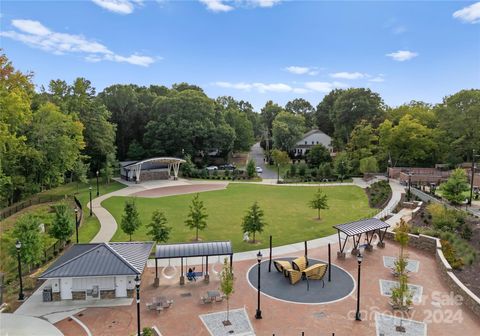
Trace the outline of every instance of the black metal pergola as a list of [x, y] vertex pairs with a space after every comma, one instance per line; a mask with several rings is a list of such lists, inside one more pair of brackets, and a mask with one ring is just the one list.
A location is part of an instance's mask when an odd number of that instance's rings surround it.
[[[378, 232], [379, 241], [376, 246], [384, 247], [384, 240], [387, 230], [390, 225], [376, 218], [371, 218], [363, 220], [332, 226], [337, 229], [340, 249], [340, 251], [336, 254], [340, 257], [345, 257], [344, 251], [348, 238], [352, 237], [354, 248], [352, 254], [358, 253], [358, 249], [363, 234], [365, 234], [367, 248], [369, 251], [372, 247], [371, 243], [373, 239], [374, 234]], [[342, 244], [341, 233], [345, 234], [346, 236]]]
[[[156, 246], [155, 259], [155, 284], [158, 284], [159, 280], [158, 275], [158, 259], [181, 259], [181, 265], [180, 284], [184, 285], [184, 272], [183, 268], [184, 262], [184, 258], [195, 257], [206, 257], [206, 262], [205, 281], [209, 282], [208, 261], [209, 256], [230, 256], [230, 268], [232, 268], [233, 260], [233, 251], [230, 241], [217, 241], [215, 242], [178, 243], [174, 244], [159, 244]], [[203, 259], [202, 261], [202, 270], [203, 268]]]

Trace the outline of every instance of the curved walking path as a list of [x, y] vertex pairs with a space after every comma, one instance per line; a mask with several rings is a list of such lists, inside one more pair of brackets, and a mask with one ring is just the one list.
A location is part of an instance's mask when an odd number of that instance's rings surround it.
[[[92, 211], [97, 217], [100, 223], [100, 230], [92, 240], [91, 243], [107, 242], [111, 240], [115, 233], [118, 227], [116, 219], [100, 204], [105, 200], [113, 196], [127, 196], [134, 195], [150, 197], [157, 197], [204, 191], [217, 190], [228, 187], [229, 182], [221, 181], [209, 181], [180, 179], [175, 181], [169, 180], [148, 181], [140, 184], [137, 184], [117, 179], [117, 181], [127, 185], [127, 187], [101, 196], [92, 200]], [[379, 179], [374, 179], [367, 182], [360, 178], [354, 178], [352, 182], [345, 183], [297, 184], [276, 184], [276, 180], [265, 180], [261, 182], [232, 182], [235, 183], [246, 183], [270, 185], [275, 185], [281, 187], [295, 186], [318, 187], [353, 185], [365, 188]], [[390, 180], [390, 185], [392, 189], [392, 197], [385, 208], [374, 217], [381, 218], [391, 213], [398, 203], [405, 188], [394, 180]], [[312, 248], [320, 247], [337, 240], [336, 235], [330, 236], [308, 241]], [[303, 250], [303, 242], [275, 248], [280, 250], [274, 252], [281, 254]], [[256, 257], [256, 252], [244, 252], [236, 254], [236, 260], [252, 259]], [[386, 222], [392, 225], [394, 221], [399, 219], [394, 216]], [[89, 202], [86, 206], [90, 207]]]

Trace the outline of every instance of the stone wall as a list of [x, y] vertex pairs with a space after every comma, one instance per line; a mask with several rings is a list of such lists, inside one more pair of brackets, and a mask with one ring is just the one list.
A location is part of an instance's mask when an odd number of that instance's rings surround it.
[[[429, 252], [432, 254], [436, 253], [435, 252], [437, 247], [437, 242], [436, 244], [437, 239], [429, 236], [423, 235], [422, 234], [418, 235], [409, 234], [409, 244], [408, 242], [409, 247], [411, 247], [415, 248]], [[391, 231], [387, 231], [385, 237], [387, 239], [394, 240], [395, 233]]]
[[116, 298], [115, 291], [116, 290], [100, 290], [100, 298], [103, 299], [112, 299]]
[[[480, 318], [480, 298], [478, 297], [465, 286], [456, 276], [453, 272], [452, 268], [446, 259], [442, 251], [441, 241], [437, 238], [424, 235], [415, 236], [416, 235], [409, 234], [410, 237], [409, 242], [409, 247], [417, 248], [428, 252], [435, 256], [435, 259], [439, 269], [441, 277], [455, 295], [460, 295], [463, 299], [463, 303], [476, 315]], [[395, 232], [387, 232], [385, 238], [387, 239], [394, 240]]]
[[86, 292], [84, 291], [72, 291], [72, 299], [75, 300], [85, 300], [86, 298]]
[[52, 295], [52, 300], [55, 301], [60, 301], [61, 299], [61, 297], [60, 292], [53, 292]]
[[134, 289], [133, 289], [127, 289], [127, 297], [132, 297], [133, 299], [135, 291]]
[[168, 170], [164, 169], [166, 170], [159, 170], [145, 171], [141, 171], [140, 178], [141, 182], [153, 180], [165, 180], [169, 179], [169, 177]]

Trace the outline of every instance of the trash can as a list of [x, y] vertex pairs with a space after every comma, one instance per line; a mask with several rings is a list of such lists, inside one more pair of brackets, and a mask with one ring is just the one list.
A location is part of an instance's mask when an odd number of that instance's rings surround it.
[[51, 302], [52, 300], [52, 287], [48, 286], [43, 289], [43, 302]]

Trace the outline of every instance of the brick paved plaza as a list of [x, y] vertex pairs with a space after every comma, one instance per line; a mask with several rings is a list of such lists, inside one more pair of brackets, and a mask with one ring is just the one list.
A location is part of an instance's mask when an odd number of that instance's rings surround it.
[[[391, 315], [393, 312], [389, 305], [389, 297], [381, 295], [380, 279], [396, 281], [389, 269], [384, 266], [383, 256], [395, 257], [398, 253], [398, 245], [388, 240], [385, 249], [375, 249], [371, 252], [366, 252], [362, 267], [361, 302], [362, 322], [355, 321], [357, 260], [349, 255], [343, 260], [332, 259], [333, 263], [349, 272], [355, 280], [355, 290], [341, 301], [325, 304], [301, 304], [282, 301], [262, 295], [261, 299], [262, 321], [254, 318], [257, 301], [257, 291], [248, 283], [246, 274], [251, 267], [256, 264], [256, 260], [234, 261], [235, 291], [230, 301], [231, 310], [245, 308], [256, 335], [301, 335], [302, 330], [307, 335], [352, 335], [359, 336], [376, 334], [376, 313]], [[142, 326], [156, 326], [164, 336], [177, 335], [211, 335], [198, 316], [226, 310], [226, 302], [216, 302], [209, 304], [202, 304], [200, 298], [209, 290], [219, 289], [218, 277], [211, 273], [211, 282], [207, 285], [203, 281], [187, 282], [185, 286], [178, 285], [178, 279], [168, 280], [161, 276], [159, 289], [153, 287], [155, 268], [148, 268], [143, 275], [141, 289], [141, 318]], [[480, 321], [464, 306], [454, 304], [449, 296], [448, 286], [443, 283], [434, 258], [424, 252], [408, 248], [409, 259], [419, 261], [418, 272], [410, 272], [409, 283], [422, 287], [422, 298], [420, 303], [415, 303], [413, 309], [410, 313], [403, 315], [404, 318], [426, 323], [428, 335], [449, 335], [458, 333], [460, 324], [463, 336], [476, 335], [480, 327]], [[108, 308], [89, 308], [75, 316], [91, 331], [92, 335], [121, 335], [134, 334], [136, 330], [136, 306], [134, 301], [131, 306]], [[164, 296], [174, 300], [172, 307], [159, 312], [147, 310], [146, 303], [152, 301], [155, 296]], [[83, 335], [75, 320], [63, 320], [55, 325], [66, 335]], [[308, 257], [327, 261], [327, 246], [320, 248], [309, 250]], [[378, 318], [385, 323], [394, 319]], [[407, 336], [409, 321], [402, 324], [407, 327]], [[302, 282], [295, 286], [305, 286]], [[332, 246], [333, 252], [338, 246]], [[272, 266], [272, 273], [276, 271]]]

